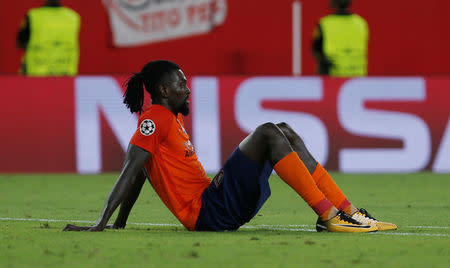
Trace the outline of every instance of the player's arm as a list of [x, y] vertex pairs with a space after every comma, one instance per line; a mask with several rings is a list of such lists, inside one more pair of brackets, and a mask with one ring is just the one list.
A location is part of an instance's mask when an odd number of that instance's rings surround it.
[[[64, 229], [64, 231], [103, 231], [116, 208], [124, 201], [127, 196], [135, 196], [130, 192], [138, 188], [133, 186], [139, 185], [139, 176], [137, 176], [142, 170], [145, 164], [151, 155], [149, 152], [137, 146], [130, 144], [127, 151], [125, 161], [121, 173], [111, 191], [109, 194], [103, 210], [98, 220], [95, 225], [85, 227], [68, 224]], [[134, 194], [139, 194], [136, 191]]]
[[114, 223], [111, 227], [114, 229], [121, 229], [125, 228], [127, 220], [132, 208], [135, 203], [146, 180], [146, 176], [143, 168], [137, 175], [135, 180], [132, 183], [131, 189], [130, 189], [121, 203], [119, 213]]

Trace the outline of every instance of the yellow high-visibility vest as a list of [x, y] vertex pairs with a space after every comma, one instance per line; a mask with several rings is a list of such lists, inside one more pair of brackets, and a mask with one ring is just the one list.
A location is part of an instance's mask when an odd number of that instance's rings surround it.
[[329, 15], [322, 18], [319, 22], [322, 31], [323, 41], [323, 52], [334, 64], [334, 66], [330, 68], [330, 76], [362, 76], [367, 75], [367, 56], [369, 32], [367, 23], [361, 16], [354, 14], [349, 15]]
[[78, 71], [79, 53], [79, 42], [80, 16], [74, 11], [65, 7], [40, 7], [42, 8], [31, 9], [28, 14], [30, 25], [30, 38], [26, 50], [25, 56], [26, 74], [32, 76], [61, 76], [65, 75], [72, 76], [76, 75]]

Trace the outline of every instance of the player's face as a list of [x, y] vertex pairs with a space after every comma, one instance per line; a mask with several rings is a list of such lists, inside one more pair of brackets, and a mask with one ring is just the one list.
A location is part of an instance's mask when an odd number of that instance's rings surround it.
[[168, 84], [169, 93], [168, 96], [168, 102], [170, 106], [176, 113], [180, 113], [185, 116], [189, 114], [189, 102], [190, 90], [187, 85], [187, 80], [183, 72], [180, 69], [172, 73], [172, 78]]

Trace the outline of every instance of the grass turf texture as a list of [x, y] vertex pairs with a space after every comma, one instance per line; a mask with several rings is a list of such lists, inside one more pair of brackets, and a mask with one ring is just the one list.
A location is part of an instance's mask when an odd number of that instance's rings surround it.
[[[368, 209], [375, 217], [398, 224], [400, 230], [370, 234], [353, 234], [319, 233], [306, 231], [313, 228], [317, 217], [301, 198], [275, 175], [270, 180], [272, 196], [254, 219], [246, 225], [256, 228], [242, 228], [235, 232], [210, 233], [206, 232], [189, 232], [180, 226], [150, 226], [131, 224], [124, 230], [109, 230], [99, 233], [61, 231], [66, 223], [87, 224], [74, 222], [78, 220], [96, 220], [103, 206], [106, 197], [118, 174], [106, 174], [90, 176], [72, 175], [10, 175], [0, 174], [0, 218], [26, 218], [32, 221], [0, 220], [0, 267], [135, 267], [303, 267], [347, 267], [354, 265], [361, 267], [446, 267], [450, 263], [449, 250], [450, 241], [449, 214], [450, 197], [448, 193], [450, 178], [448, 174], [436, 174], [426, 173], [402, 175], [353, 175], [332, 173], [337, 183], [355, 205]], [[179, 224], [157, 197], [147, 182], [128, 221], [135, 223], [158, 223]], [[34, 219], [68, 220], [60, 222], [33, 221]], [[416, 226], [439, 226], [448, 228], [425, 228]], [[278, 230], [273, 230], [274, 225], [280, 225]], [[290, 227], [303, 224], [308, 226]]]

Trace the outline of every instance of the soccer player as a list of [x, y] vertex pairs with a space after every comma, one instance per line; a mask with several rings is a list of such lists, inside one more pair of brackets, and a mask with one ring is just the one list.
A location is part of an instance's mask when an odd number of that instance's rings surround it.
[[[189, 90], [186, 77], [178, 65], [169, 61], [160, 60], [147, 63], [140, 72], [135, 74], [129, 79], [124, 97], [124, 102], [132, 113], [140, 113], [139, 125], [129, 144], [122, 170], [108, 197], [103, 210], [97, 222], [91, 226], [77, 226], [69, 224], [63, 229], [67, 231], [101, 231], [107, 228], [107, 223], [116, 208], [120, 205], [119, 214], [112, 227], [117, 229], [124, 228], [129, 214], [147, 178], [156, 192], [167, 207], [189, 231], [212, 231], [235, 230], [252, 219], [270, 195], [268, 180], [273, 169], [290, 186], [298, 193], [319, 216], [316, 226], [318, 231], [345, 232], [368, 232], [398, 228], [393, 224], [377, 221], [364, 210], [359, 210], [350, 203], [326, 171], [311, 155], [298, 135], [285, 123], [266, 123], [259, 126], [241, 142], [212, 181], [206, 175], [195, 153], [194, 148], [184, 128], [182, 116], [189, 113]], [[152, 100], [152, 106], [143, 112], [144, 90], [150, 93]]]

